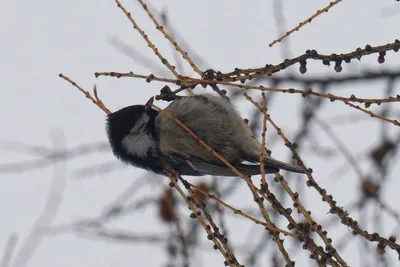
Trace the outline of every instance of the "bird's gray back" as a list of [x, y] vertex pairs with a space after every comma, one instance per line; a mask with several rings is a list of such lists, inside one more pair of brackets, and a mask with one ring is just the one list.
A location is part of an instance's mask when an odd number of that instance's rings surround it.
[[[208, 94], [180, 98], [171, 103], [165, 110], [191, 129], [196, 135], [230, 162], [239, 162], [242, 157], [245, 150], [254, 151], [254, 144], [250, 140], [251, 131], [243, 121], [229, 102], [219, 97]], [[179, 125], [171, 119], [162, 114], [161, 112], [156, 119], [156, 123], [159, 127], [160, 147], [161, 152], [166, 153], [172, 153], [193, 156], [210, 162], [221, 163], [211, 155], [211, 154]]]

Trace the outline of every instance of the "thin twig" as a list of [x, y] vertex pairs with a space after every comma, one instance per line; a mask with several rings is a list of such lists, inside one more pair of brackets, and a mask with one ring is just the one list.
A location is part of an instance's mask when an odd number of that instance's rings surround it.
[[198, 211], [196, 207], [185, 194], [176, 181], [176, 177], [181, 178], [179, 175], [172, 170], [166, 170], [166, 171], [171, 182], [170, 185], [174, 187], [189, 206], [192, 211], [193, 216], [191, 217], [195, 217], [201, 224], [204, 229], [207, 233], [208, 234], [208, 238], [213, 241], [214, 245], [214, 248], [218, 249], [224, 257], [227, 263], [230, 266], [236, 267], [237, 265], [237, 260], [236, 262], [232, 262], [232, 256], [234, 257], [232, 252], [230, 249], [226, 250], [226, 243], [225, 245], [219, 241], [211, 230], [211, 228], [205, 221], [201, 215], [201, 212]]
[[164, 29], [162, 25], [160, 25], [153, 15], [149, 10], [146, 4], [141, 0], [137, 0], [142, 6], [144, 10], [145, 10], [149, 17], [153, 22], [156, 25], [156, 29], [160, 31], [168, 41], [170, 41], [175, 48], [190, 65], [196, 73], [198, 73], [200, 77], [204, 74], [203, 73], [196, 65], [188, 54], [188, 53], [183, 50], [180, 46]]
[[159, 75], [163, 75], [165, 76], [169, 74], [169, 71], [164, 68], [160, 66], [156, 62], [144, 55], [134, 47], [126, 43], [117, 37], [113, 36], [108, 39], [109, 44], [113, 46], [116, 50], [122, 54], [131, 58], [134, 62], [148, 70], [158, 74]]
[[132, 24], [134, 29], [138, 31], [142, 37], [160, 60], [170, 71], [174, 76], [178, 78], [180, 74], [176, 72], [175, 67], [170, 64], [167, 59], [162, 56], [156, 47], [150, 40], [148, 36], [146, 34], [139, 26], [136, 22], [131, 15], [120, 2], [119, 0], [114, 1], [118, 4], [117, 5], [123, 12], [130, 21]]
[[263, 91], [262, 95], [263, 101], [263, 119], [262, 138], [260, 154], [260, 160], [261, 178], [262, 184], [267, 184], [266, 180], [266, 176], [264, 166], [265, 158], [264, 160], [265, 154], [266, 132], [267, 128], [266, 121], [267, 123], [267, 102], [265, 93]]
[[[294, 193], [283, 178], [279, 173], [275, 173], [276, 178], [281, 184], [292, 199], [299, 212], [301, 212], [304, 216], [309, 222], [311, 226], [313, 226], [314, 230], [319, 234], [326, 244], [328, 246], [332, 246], [331, 243], [325, 233], [323, 232], [322, 227], [319, 227], [317, 223], [313, 219], [308, 211], [304, 207], [302, 203], [300, 202], [299, 198], [298, 193]], [[245, 94], [245, 97], [258, 108], [261, 112], [265, 112], [249, 95]], [[278, 133], [282, 133], [281, 129], [277, 127], [277, 126], [268, 114], [267, 119], [271, 124], [278, 132]], [[332, 254], [337, 258], [337, 259], [342, 266], [347, 266], [338, 254], [336, 252]], [[310, 173], [307, 169], [306, 173], [308, 174]]]
[[325, 12], [328, 12], [330, 8], [344, 0], [338, 0], [331, 2], [324, 8], [318, 11], [310, 17], [303, 21], [304, 22], [298, 23], [300, 24], [289, 31], [281, 37], [275, 40], [269, 44], [269, 47], [271, 47], [275, 44], [282, 41], [282, 40], [290, 35], [294, 32], [299, 30], [300, 28], [309, 23], [311, 23], [311, 21], [320, 15]]
[[349, 101], [344, 100], [343, 102], [347, 105], [357, 109], [371, 116], [372, 117], [377, 118], [384, 121], [391, 123], [397, 126], [400, 126], [400, 122], [397, 120], [393, 120], [380, 115], [374, 113], [361, 107], [349, 102]]
[[188, 77], [182, 77], [178, 80], [179, 79], [173, 79], [154, 76], [153, 74], [147, 75], [136, 74], [132, 72], [127, 73], [109, 72], [96, 72], [95, 75], [96, 77], [101, 76], [108, 76], [120, 78], [123, 77], [133, 77], [142, 79], [146, 79], [147, 82], [155, 81], [171, 83], [182, 86], [187, 87], [194, 87], [200, 84], [207, 84], [209, 85], [218, 84], [245, 89], [252, 89], [264, 91], [279, 92], [283, 93], [296, 94], [300, 94], [304, 97], [311, 95], [321, 97], [329, 100], [333, 102], [336, 101], [340, 101], [344, 102], [346, 101], [353, 102], [364, 103], [368, 106], [375, 104], [379, 105], [383, 103], [389, 103], [400, 102], [400, 96], [391, 96], [384, 98], [363, 98], [357, 97], [353, 94], [349, 97], [338, 96], [330, 93], [327, 94], [323, 93], [317, 92], [311, 89], [301, 90], [303, 89], [287, 88], [281, 88], [267, 87], [260, 85], [247, 85], [239, 84], [231, 82], [215, 80], [206, 80]]
[[61, 78], [67, 81], [75, 87], [80, 91], [89, 99], [102, 110], [107, 114], [107, 115], [111, 113], [111, 111], [107, 109], [103, 103], [98, 97], [96, 86], [93, 87], [95, 98], [87, 91], [85, 90], [77, 84], [77, 83], [73, 81], [68, 77], [60, 73], [59, 76]]
[[286, 236], [290, 236], [296, 238], [297, 238], [297, 235], [284, 230], [272, 225], [272, 227], [269, 225], [253, 217], [239, 209], [237, 209], [223, 201], [216, 196], [207, 192], [196, 186], [188, 182], [189, 185], [197, 190], [201, 193], [209, 198], [214, 200], [218, 203], [225, 207], [234, 212], [234, 214], [238, 214], [250, 220], [267, 228], [268, 230], [273, 231], [279, 232]]

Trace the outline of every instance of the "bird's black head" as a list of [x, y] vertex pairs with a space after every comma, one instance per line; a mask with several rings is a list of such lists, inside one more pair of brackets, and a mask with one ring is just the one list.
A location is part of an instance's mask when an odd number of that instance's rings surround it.
[[106, 130], [111, 148], [115, 156], [123, 161], [139, 167], [146, 168], [141, 162], [148, 160], [148, 157], [153, 155], [158, 149], [158, 143], [157, 132], [155, 128], [155, 119], [159, 112], [151, 108], [152, 101], [150, 101], [145, 105], [139, 105], [129, 106], [108, 115], [106, 121]]

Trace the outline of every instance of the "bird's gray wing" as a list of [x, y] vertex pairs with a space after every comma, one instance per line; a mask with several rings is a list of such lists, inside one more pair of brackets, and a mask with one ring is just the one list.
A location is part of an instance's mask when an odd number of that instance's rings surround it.
[[186, 155], [182, 154], [172, 153], [174, 154], [169, 154], [164, 156], [164, 161], [166, 165], [170, 165], [170, 167], [171, 167], [181, 175], [200, 176], [204, 175], [203, 173], [196, 170], [187, 162], [188, 157]]
[[[201, 173], [210, 175], [221, 176], [237, 176], [232, 170], [232, 169], [227, 166], [223, 165], [218, 165], [206, 162], [199, 159], [194, 159], [192, 158], [187, 160], [187, 163], [195, 170]], [[238, 171], [246, 175], [256, 175], [261, 174], [260, 165], [247, 165], [242, 163], [233, 165]], [[265, 173], [274, 173], [280, 170], [276, 168], [272, 168], [268, 166], [265, 166]]]

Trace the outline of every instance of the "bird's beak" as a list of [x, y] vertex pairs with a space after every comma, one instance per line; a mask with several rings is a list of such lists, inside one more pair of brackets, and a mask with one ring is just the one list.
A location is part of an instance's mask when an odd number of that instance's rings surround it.
[[151, 97], [146, 103], [144, 106], [146, 111], [152, 110], [151, 109], [154, 101], [154, 97]]

